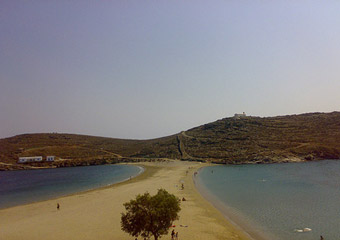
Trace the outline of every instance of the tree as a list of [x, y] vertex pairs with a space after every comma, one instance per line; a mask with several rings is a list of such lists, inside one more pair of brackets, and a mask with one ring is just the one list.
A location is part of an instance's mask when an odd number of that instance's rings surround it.
[[156, 240], [162, 235], [167, 234], [171, 225], [173, 221], [179, 219], [178, 213], [180, 210], [180, 199], [163, 189], [159, 189], [156, 195], [152, 196], [147, 192], [142, 195], [138, 195], [135, 197], [137, 198], [123, 204], [127, 212], [122, 214], [121, 221], [121, 226], [122, 230], [126, 232], [135, 237], [141, 236], [146, 237], [154, 236], [154, 239]]

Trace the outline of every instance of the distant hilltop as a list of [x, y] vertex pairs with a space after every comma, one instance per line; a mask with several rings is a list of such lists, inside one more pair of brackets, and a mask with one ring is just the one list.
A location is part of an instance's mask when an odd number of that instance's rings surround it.
[[[246, 117], [245, 113], [233, 115], [234, 117], [226, 118], [190, 129], [171, 136], [148, 140], [132, 140], [98, 137], [82, 135], [52, 133], [40, 134], [26, 134], [0, 140], [0, 169], [24, 169], [40, 167], [56, 167], [101, 164], [132, 161], [161, 161], [172, 159], [195, 161], [204, 161], [229, 164], [260, 163], [290, 162], [329, 159], [340, 159], [340, 112], [330, 113], [311, 113], [296, 115], [269, 117]], [[55, 156], [56, 160], [22, 164], [17, 164], [19, 157], [29, 157], [32, 156]]]

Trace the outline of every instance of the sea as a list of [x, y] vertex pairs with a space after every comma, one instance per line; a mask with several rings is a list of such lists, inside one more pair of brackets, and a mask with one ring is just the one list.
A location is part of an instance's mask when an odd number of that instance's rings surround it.
[[111, 185], [129, 179], [136, 176], [142, 172], [143, 168], [137, 166], [127, 165], [101, 165], [97, 166], [91, 166], [75, 167], [33, 170], [11, 171], [0, 171], [0, 209], [51, 199], [80, 192]]
[[229, 219], [255, 239], [286, 240], [319, 240], [321, 235], [326, 240], [340, 240], [340, 160], [324, 160], [322, 161], [295, 163], [244, 165], [218, 165], [201, 168], [194, 179], [195, 183], [202, 195], [206, 198]]

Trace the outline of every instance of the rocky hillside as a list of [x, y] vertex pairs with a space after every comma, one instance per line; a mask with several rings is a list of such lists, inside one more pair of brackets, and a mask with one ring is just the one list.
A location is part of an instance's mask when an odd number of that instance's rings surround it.
[[331, 113], [312, 113], [297, 115], [262, 118], [254, 117], [226, 118], [185, 131], [175, 135], [151, 140], [132, 140], [116, 139], [81, 135], [50, 133], [52, 134], [26, 134], [0, 140], [0, 169], [13, 169], [28, 168], [27, 164], [15, 164], [19, 156], [55, 155], [58, 161], [54, 163], [48, 163], [30, 164], [34, 167], [52, 165], [57, 167], [78, 165], [101, 164], [116, 162], [150, 160], [179, 159], [217, 162], [222, 163], [263, 163], [329, 159], [340, 159], [340, 112]]
[[181, 138], [185, 147], [186, 154], [193, 158], [199, 158], [232, 163], [256, 162], [261, 163], [272, 162], [293, 161], [325, 159], [340, 159], [340, 112], [334, 112], [332, 113], [313, 113], [298, 115], [284, 116], [264, 118], [257, 117], [227, 118], [191, 129], [181, 134]]

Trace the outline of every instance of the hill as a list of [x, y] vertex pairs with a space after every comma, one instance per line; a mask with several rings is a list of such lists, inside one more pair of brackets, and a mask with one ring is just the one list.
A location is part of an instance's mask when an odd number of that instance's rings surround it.
[[297, 115], [262, 118], [258, 117], [227, 118], [191, 129], [182, 134], [182, 139], [186, 148], [186, 152], [192, 157], [221, 161], [229, 163], [252, 163], [256, 162], [261, 163], [271, 162], [294, 161], [326, 159], [340, 159], [340, 112], [334, 112], [332, 113], [312, 113]]
[[[146, 160], [151, 161], [169, 159], [208, 161], [219, 163], [231, 163], [235, 164], [248, 163], [266, 163], [281, 162], [304, 161], [326, 159], [340, 159], [340, 112], [331, 113], [310, 113], [306, 114], [263, 118], [259, 117], [250, 117], [226, 118], [191, 129], [172, 136], [149, 140], [128, 140], [70, 134], [48, 133], [19, 135], [10, 138], [0, 139], [0, 169], [23, 169], [35, 167], [55, 166], [55, 167], [98, 164]], [[18, 157], [23, 156], [56, 155], [58, 160], [53, 163], [16, 164]]]

